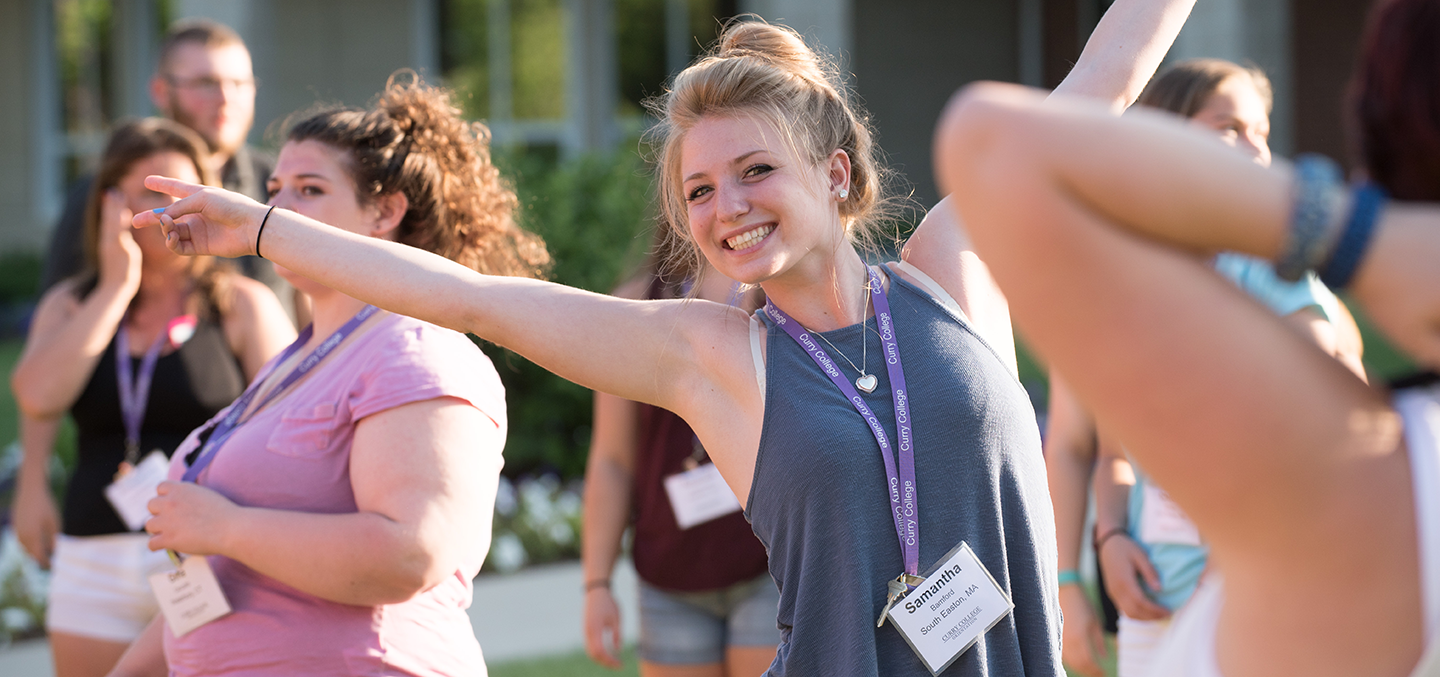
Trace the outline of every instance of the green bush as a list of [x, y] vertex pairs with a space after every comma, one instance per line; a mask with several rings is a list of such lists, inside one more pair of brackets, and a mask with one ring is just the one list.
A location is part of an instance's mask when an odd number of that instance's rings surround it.
[[42, 264], [42, 259], [38, 253], [28, 252], [13, 252], [0, 255], [0, 305], [6, 305], [34, 301], [38, 298]]
[[[590, 156], [557, 163], [537, 153], [496, 158], [504, 174], [513, 180], [521, 203], [520, 221], [524, 227], [544, 237], [555, 263], [551, 272], [552, 281], [606, 294], [642, 259], [648, 245], [651, 223], [652, 185], [649, 170], [632, 150], [605, 156]], [[591, 412], [591, 391], [552, 375], [514, 353], [487, 344], [487, 353], [492, 357], [506, 388], [509, 413], [509, 434], [505, 452], [507, 477], [554, 472], [566, 478], [582, 477], [589, 443]]]

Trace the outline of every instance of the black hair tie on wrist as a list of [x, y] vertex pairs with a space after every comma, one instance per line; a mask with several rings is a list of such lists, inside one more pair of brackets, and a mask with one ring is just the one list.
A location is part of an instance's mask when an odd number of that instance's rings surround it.
[[263, 255], [260, 252], [260, 240], [263, 230], [270, 215], [276, 207], [276, 205], [271, 205], [268, 210], [261, 223], [257, 232], [254, 250], [257, 257], [264, 259]]

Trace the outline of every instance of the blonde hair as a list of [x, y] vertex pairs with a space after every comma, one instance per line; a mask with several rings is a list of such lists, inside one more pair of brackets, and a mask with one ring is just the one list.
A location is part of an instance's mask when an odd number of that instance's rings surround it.
[[830, 61], [810, 48], [794, 30], [757, 19], [730, 22], [707, 53], [676, 76], [668, 92], [646, 103], [660, 121], [652, 130], [658, 149], [659, 194], [662, 224], [669, 224], [668, 233], [661, 234], [678, 257], [687, 255], [698, 264], [699, 252], [689, 234], [687, 211], [680, 174], [681, 147], [685, 134], [706, 116], [755, 115], [775, 125], [800, 157], [818, 165], [838, 149], [848, 154], [851, 170], [848, 198], [839, 203], [839, 215], [851, 240], [864, 249], [879, 249], [881, 224], [892, 214], [894, 199], [887, 193], [891, 175], [875, 143], [867, 115], [858, 107]]

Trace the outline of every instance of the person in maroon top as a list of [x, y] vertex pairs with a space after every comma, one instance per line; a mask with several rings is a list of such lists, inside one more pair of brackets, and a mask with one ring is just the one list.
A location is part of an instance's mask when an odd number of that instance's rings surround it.
[[[632, 556], [640, 580], [641, 674], [647, 677], [752, 677], [762, 674], [772, 663], [780, 636], [776, 622], [779, 593], [768, 573], [767, 553], [689, 426], [671, 411], [597, 392], [590, 457], [587, 465], [582, 556], [585, 579], [584, 626], [588, 655], [603, 666], [619, 667], [620, 613], [610, 588], [610, 575], [621, 549], [621, 536], [627, 524], [634, 524]], [[668, 275], [656, 274], [658, 255], [642, 274], [616, 289], [615, 296], [640, 299], [681, 298], [689, 295], [753, 310], [764, 301], [758, 291], [740, 292], [735, 283], [707, 266], [696, 289], [690, 290], [692, 276], [677, 271], [673, 278], [687, 280], [681, 284], [667, 284]]]

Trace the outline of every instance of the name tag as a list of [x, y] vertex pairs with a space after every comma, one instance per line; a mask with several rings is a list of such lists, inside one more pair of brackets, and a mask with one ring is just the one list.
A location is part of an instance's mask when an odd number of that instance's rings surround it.
[[169, 461], [163, 453], [157, 450], [147, 455], [140, 463], [105, 489], [105, 495], [130, 530], [137, 531], [141, 529], [151, 516], [148, 507], [149, 501], [156, 497], [158, 485], [167, 478]]
[[1143, 504], [1141, 512], [1139, 537], [1143, 542], [1155, 544], [1173, 544], [1199, 546], [1203, 544], [1198, 529], [1178, 505], [1171, 500], [1163, 489], [1147, 482], [1143, 489]]
[[177, 570], [150, 575], [149, 580], [167, 624], [176, 637], [182, 636], [203, 625], [230, 613], [231, 609], [206, 558], [201, 556], [186, 557]]
[[683, 530], [741, 510], [740, 504], [713, 463], [707, 463], [690, 470], [665, 478], [664, 484], [679, 527]]
[[1014, 604], [965, 542], [950, 552], [924, 581], [889, 609], [887, 616], [931, 672], [938, 675], [974, 644], [987, 631], [1011, 612]]

